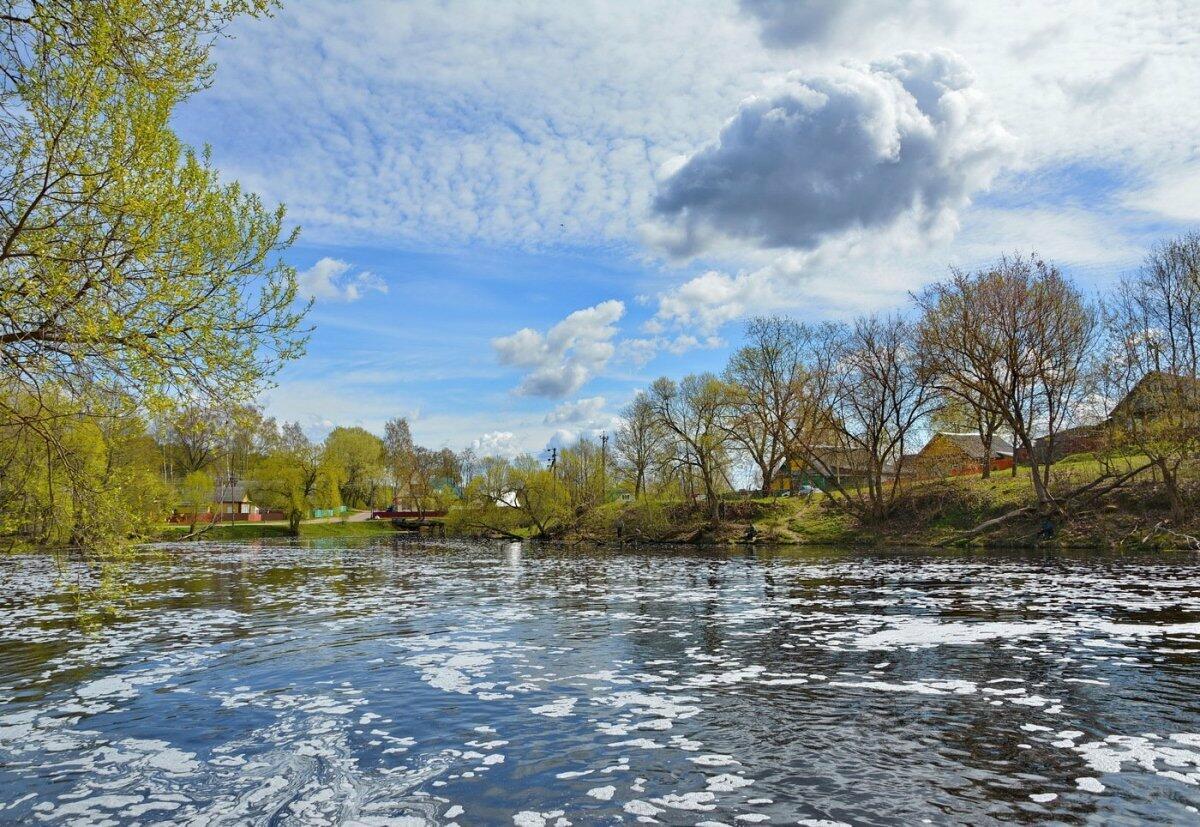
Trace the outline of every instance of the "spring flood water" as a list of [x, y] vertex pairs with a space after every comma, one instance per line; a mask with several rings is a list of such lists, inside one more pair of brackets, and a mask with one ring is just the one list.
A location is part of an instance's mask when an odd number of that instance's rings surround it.
[[1200, 574], [1193, 556], [1134, 557], [816, 549], [661, 552], [539, 548], [521, 544], [381, 541], [360, 544], [201, 544], [147, 548], [124, 575], [132, 583], [119, 618], [82, 629], [63, 586], [87, 574], [44, 555], [0, 558], [0, 823], [183, 824], [785, 824], [1200, 823]]

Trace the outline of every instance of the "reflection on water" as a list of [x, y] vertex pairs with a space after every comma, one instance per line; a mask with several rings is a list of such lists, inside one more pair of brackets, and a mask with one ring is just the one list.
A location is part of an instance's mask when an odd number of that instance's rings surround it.
[[359, 824], [836, 823], [872, 824], [1041, 822], [1196, 821], [1200, 796], [1200, 578], [1193, 559], [803, 551], [704, 553], [557, 551], [510, 544], [384, 543], [353, 547], [198, 544], [148, 555], [132, 567], [125, 613], [97, 635], [80, 628], [49, 557], [0, 558], [0, 823], [355, 823]]

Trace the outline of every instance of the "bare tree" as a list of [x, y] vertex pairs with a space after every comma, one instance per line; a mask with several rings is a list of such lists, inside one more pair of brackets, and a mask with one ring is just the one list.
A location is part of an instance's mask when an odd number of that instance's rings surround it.
[[1148, 456], [1161, 476], [1171, 504], [1173, 521], [1183, 521], [1189, 509], [1178, 479], [1182, 465], [1200, 452], [1200, 234], [1191, 234], [1162, 244], [1152, 251], [1138, 273], [1122, 281], [1105, 307], [1108, 343], [1103, 373], [1108, 394], [1120, 399], [1112, 413], [1112, 430], [1118, 446]]
[[703, 486], [706, 511], [710, 519], [717, 521], [720, 515], [718, 493], [726, 461], [727, 432], [720, 425], [726, 413], [727, 397], [723, 383], [713, 374], [688, 375], [678, 384], [665, 377], [656, 380], [649, 389], [648, 400], [656, 421], [661, 428], [675, 437], [676, 449], [674, 460], [682, 469], [696, 471]]
[[949, 278], [924, 290], [914, 298], [924, 314], [920, 325], [922, 349], [939, 381], [972, 398], [979, 407], [998, 411], [1029, 459], [1032, 479], [1038, 502], [1046, 508], [1055, 505], [1048, 483], [1058, 434], [1071, 424], [1086, 388], [1086, 367], [1096, 331], [1096, 315], [1092, 307], [1053, 264], [1031, 256], [1003, 256], [993, 267], [971, 274], [953, 269]]
[[755, 464], [763, 491], [768, 487], [772, 473], [786, 453], [788, 441], [788, 423], [795, 418], [799, 386], [796, 380], [800, 367], [800, 346], [804, 338], [804, 329], [794, 321], [778, 317], [759, 317], [748, 321], [745, 332], [748, 343], [732, 355], [723, 377], [729, 386], [729, 414], [725, 427], [730, 438]]
[[824, 478], [829, 494], [842, 508], [875, 523], [890, 515], [902, 490], [907, 449], [911, 448], [917, 431], [936, 407], [938, 398], [915, 346], [915, 332], [912, 325], [895, 315], [862, 317], [849, 326], [825, 326], [814, 340], [813, 361], [804, 372], [806, 382], [800, 395], [803, 426], [794, 430], [794, 449], [803, 461]]
[[615, 434], [614, 447], [618, 462], [633, 481], [635, 498], [639, 498], [646, 492], [647, 478], [663, 446], [663, 433], [656, 420], [653, 408], [647, 395], [640, 391], [621, 412], [621, 423]]

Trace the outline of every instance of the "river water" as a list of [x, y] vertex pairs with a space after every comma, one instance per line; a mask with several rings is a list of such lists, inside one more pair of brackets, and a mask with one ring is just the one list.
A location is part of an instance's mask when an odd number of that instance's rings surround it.
[[87, 575], [39, 556], [0, 558], [0, 823], [377, 824], [779, 824], [1200, 823], [1200, 570], [1194, 557], [1108, 557], [828, 550], [728, 552], [605, 552], [472, 543], [405, 544], [388, 539], [355, 547], [206, 544], [148, 550], [126, 573], [132, 584], [120, 618], [82, 629], [62, 586]]

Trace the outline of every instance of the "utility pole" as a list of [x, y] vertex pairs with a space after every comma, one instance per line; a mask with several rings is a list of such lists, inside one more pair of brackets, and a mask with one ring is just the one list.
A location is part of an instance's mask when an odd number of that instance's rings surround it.
[[556, 469], [557, 455], [557, 448], [552, 446], [549, 450], [550, 454], [550, 458], [549, 462], [550, 466], [550, 469], [553, 473]]
[[601, 447], [601, 503], [606, 502], [606, 494], [607, 490], [606, 477], [606, 449], [609, 438], [607, 433], [602, 433], [600, 437]]

